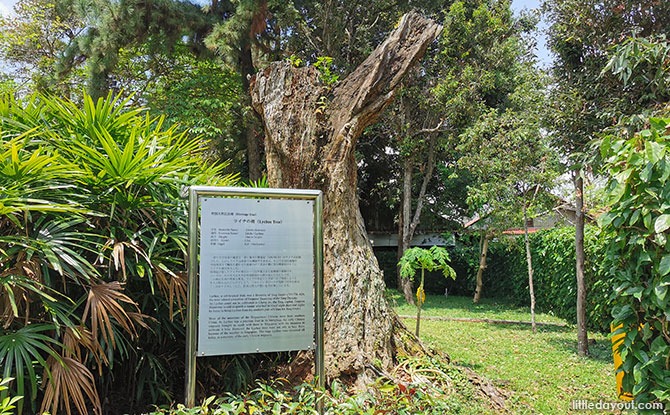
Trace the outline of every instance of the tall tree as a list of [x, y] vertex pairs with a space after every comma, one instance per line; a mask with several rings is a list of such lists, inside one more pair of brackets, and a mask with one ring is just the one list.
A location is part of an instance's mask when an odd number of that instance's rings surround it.
[[[392, 138], [389, 145], [398, 152], [401, 173], [397, 179], [401, 187], [398, 220], [398, 258], [408, 249], [415, 233], [426, 216], [424, 210], [435, 206], [437, 197], [430, 192], [432, 184], [438, 178], [455, 181], [454, 177], [439, 176], [446, 170], [454, 170], [458, 155], [455, 148], [459, 136], [482, 114], [491, 108], [505, 109], [508, 100], [507, 96], [514, 90], [519, 78], [513, 76], [517, 60], [527, 60], [528, 51], [522, 39], [523, 34], [533, 26], [533, 20], [526, 17], [518, 19], [513, 17], [509, 0], [490, 1], [456, 1], [442, 12], [445, 16], [445, 36], [429, 50], [429, 56], [423, 60], [421, 68], [413, 72], [403, 84], [403, 88], [383, 124], [385, 134]], [[401, 278], [398, 274], [397, 281], [407, 301], [413, 302], [413, 292], [410, 280]]]
[[11, 16], [0, 15], [0, 56], [5, 63], [2, 70], [11, 72], [11, 77], [18, 82], [19, 92], [24, 95], [33, 90], [70, 96], [71, 92], [78, 93], [78, 88], [85, 80], [84, 70], [62, 71], [58, 69], [58, 64], [64, 51], [72, 47], [87, 28], [77, 12], [76, 3], [66, 0], [55, 2], [40, 0], [21, 0], [15, 4], [15, 14]]
[[586, 321], [586, 289], [584, 279], [584, 268], [583, 231], [584, 227], [583, 180], [588, 160], [593, 158], [588, 146], [597, 133], [625, 118], [644, 110], [649, 105], [644, 95], [623, 87], [612, 74], [602, 72], [608, 61], [608, 51], [632, 36], [648, 36], [656, 34], [668, 34], [670, 26], [670, 3], [652, 0], [632, 0], [624, 2], [617, 0], [546, 0], [544, 4], [550, 23], [548, 44], [555, 54], [555, 58], [552, 70], [555, 82], [552, 92], [551, 132], [555, 142], [569, 158], [573, 177], [578, 214], [576, 226], [576, 255], [578, 350], [580, 355], [588, 355], [588, 343]]
[[516, 64], [517, 87], [513, 94], [509, 94], [507, 108], [501, 113], [493, 109], [485, 114], [466, 132], [461, 148], [465, 154], [460, 161], [463, 167], [469, 168], [478, 179], [478, 184], [470, 188], [469, 200], [484, 218], [486, 228], [481, 252], [486, 248], [486, 240], [494, 229], [500, 232], [509, 227], [522, 225], [524, 230], [532, 324], [535, 332], [534, 309], [535, 303], [532, 259], [528, 234], [529, 221], [537, 214], [545, 210], [552, 199], [545, 197], [551, 189], [558, 172], [555, 153], [541, 129], [545, 96], [545, 80], [531, 63]]
[[252, 100], [265, 123], [268, 176], [270, 184], [277, 187], [322, 189], [324, 193], [324, 266], [326, 313], [326, 359], [327, 375], [330, 379], [348, 375], [363, 381], [367, 380], [366, 367], [378, 361], [386, 368], [392, 363], [396, 350], [402, 346], [402, 327], [384, 298], [384, 283], [365, 231], [358, 205], [356, 186], [357, 167], [354, 149], [361, 132], [373, 122], [390, 102], [402, 79], [440, 32], [440, 26], [416, 13], [410, 13], [402, 18], [397, 27], [371, 55], [338, 85], [325, 84], [314, 67], [296, 68], [287, 63], [273, 64], [257, 75], [252, 84]]

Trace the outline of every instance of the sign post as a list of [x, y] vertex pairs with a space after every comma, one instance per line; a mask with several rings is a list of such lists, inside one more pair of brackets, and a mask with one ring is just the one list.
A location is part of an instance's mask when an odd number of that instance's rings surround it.
[[[314, 350], [317, 387], [324, 388], [323, 318], [323, 281], [322, 192], [310, 190], [239, 188], [194, 186], [189, 189], [189, 279], [187, 321], [186, 370], [186, 406], [191, 407], [195, 404], [196, 357], [250, 353], [307, 350]], [[322, 400], [317, 410], [322, 413]]]

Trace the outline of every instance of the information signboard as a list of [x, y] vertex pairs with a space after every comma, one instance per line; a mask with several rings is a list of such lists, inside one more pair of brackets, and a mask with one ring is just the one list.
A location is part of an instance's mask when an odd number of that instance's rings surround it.
[[[189, 188], [188, 287], [185, 404], [192, 408], [195, 402], [196, 362], [198, 357], [280, 351], [314, 350], [316, 388], [325, 388], [323, 298], [323, 196], [320, 190], [274, 189], [193, 186]], [[317, 413], [323, 414], [323, 401], [316, 402]]]
[[199, 356], [313, 349], [314, 341], [314, 286], [313, 200], [255, 199], [204, 197], [201, 202], [198, 343], [197, 352]]

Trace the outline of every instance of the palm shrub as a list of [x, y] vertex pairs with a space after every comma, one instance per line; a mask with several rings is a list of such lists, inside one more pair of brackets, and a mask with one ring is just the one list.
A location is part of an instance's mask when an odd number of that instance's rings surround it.
[[[10, 392], [27, 398], [17, 404], [19, 412], [35, 412], [41, 400], [41, 411], [59, 412], [102, 413], [100, 395], [109, 396], [113, 391], [130, 403], [149, 393], [151, 399], [169, 398], [174, 359], [183, 360], [177, 352], [183, 345], [181, 315], [186, 293], [185, 257], [187, 228], [186, 199], [181, 196], [184, 188], [192, 184], [232, 184], [236, 177], [220, 175], [224, 166], [204, 164], [200, 142], [178, 132], [174, 126], [165, 127], [161, 117], [149, 117], [144, 109], [131, 108], [128, 102], [109, 96], [96, 102], [85, 96], [81, 106], [62, 99], [36, 95], [19, 102], [8, 96], [0, 101], [0, 308], [2, 319], [0, 330], [0, 377], [16, 379], [11, 389], [0, 392], [0, 400]], [[25, 409], [23, 401], [32, 403]]]

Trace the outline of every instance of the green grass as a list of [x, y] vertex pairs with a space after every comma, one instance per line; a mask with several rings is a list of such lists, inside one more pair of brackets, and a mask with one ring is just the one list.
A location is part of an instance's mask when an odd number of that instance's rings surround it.
[[[596, 342], [590, 345], [590, 357], [579, 357], [576, 348], [577, 333], [573, 326], [540, 326], [534, 335], [529, 325], [477, 323], [473, 322], [421, 320], [421, 339], [430, 345], [448, 353], [455, 364], [470, 367], [478, 373], [492, 380], [494, 384], [511, 392], [511, 402], [515, 413], [544, 415], [574, 413], [571, 409], [572, 400], [581, 400], [617, 402], [615, 381], [610, 341], [603, 335], [590, 333], [590, 338]], [[530, 314], [528, 310], [511, 306], [503, 302], [484, 299], [477, 305], [473, 305], [471, 298], [458, 297], [428, 296], [422, 316], [429, 316], [530, 321]], [[396, 293], [390, 293], [391, 299], [396, 301], [396, 311], [402, 315], [415, 315], [416, 310]], [[566, 323], [555, 317], [544, 314], [537, 314], [537, 322]], [[413, 330], [415, 321], [407, 319], [406, 324]]]
[[[451, 296], [447, 297], [437, 295], [428, 297], [426, 302], [422, 308], [422, 316], [464, 318], [492, 319], [522, 321], [530, 322], [530, 312], [529, 307], [517, 307], [508, 302], [497, 299], [482, 298], [478, 304], [472, 303], [472, 298]], [[407, 303], [399, 292], [390, 290], [386, 293], [398, 315], [416, 315], [416, 307]], [[565, 320], [548, 314], [536, 313], [536, 322], [565, 324]]]

